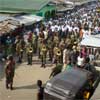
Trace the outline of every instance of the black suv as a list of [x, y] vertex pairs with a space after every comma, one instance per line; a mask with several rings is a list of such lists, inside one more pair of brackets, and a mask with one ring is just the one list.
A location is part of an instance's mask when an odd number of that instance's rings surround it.
[[49, 80], [46, 84], [46, 85], [44, 89], [44, 100], [89, 100], [93, 93], [98, 83], [99, 83], [100, 77], [98, 77], [94, 80], [96, 81], [92, 80], [93, 79], [92, 76], [93, 76], [92, 73], [86, 70], [78, 68], [73, 68], [71, 69], [67, 71], [67, 70], [57, 75], [53, 78]]

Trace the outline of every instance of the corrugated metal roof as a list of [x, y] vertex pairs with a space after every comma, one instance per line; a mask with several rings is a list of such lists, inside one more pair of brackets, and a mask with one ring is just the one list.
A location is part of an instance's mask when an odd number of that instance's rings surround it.
[[79, 4], [88, 2], [93, 1], [97, 1], [95, 0], [51, 0], [51, 2], [59, 4], [60, 3], [71, 4], [76, 3], [77, 4], [78, 3]]
[[25, 12], [26, 11], [39, 10], [47, 4], [50, 0], [0, 0], [0, 10], [3, 11], [7, 11], [5, 10], [10, 11], [15, 11], [13, 10], [18, 11], [24, 11]]
[[1, 22], [10, 18], [11, 17], [7, 16], [0, 15], [0, 22]]

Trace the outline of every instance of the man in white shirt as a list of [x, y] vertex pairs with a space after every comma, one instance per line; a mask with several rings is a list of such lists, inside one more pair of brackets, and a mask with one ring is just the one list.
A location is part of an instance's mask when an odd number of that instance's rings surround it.
[[51, 25], [51, 31], [54, 32], [55, 30], [55, 26], [53, 25]]
[[84, 62], [84, 57], [83, 59], [82, 54], [81, 52], [77, 59], [77, 63], [78, 67], [82, 67]]

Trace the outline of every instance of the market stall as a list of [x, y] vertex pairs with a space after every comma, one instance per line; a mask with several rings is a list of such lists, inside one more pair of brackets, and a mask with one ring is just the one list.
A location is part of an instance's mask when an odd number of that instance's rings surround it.
[[6, 33], [8, 33], [14, 30], [20, 25], [18, 21], [17, 21], [12, 18], [9, 17], [1, 21], [0, 22], [0, 35]]

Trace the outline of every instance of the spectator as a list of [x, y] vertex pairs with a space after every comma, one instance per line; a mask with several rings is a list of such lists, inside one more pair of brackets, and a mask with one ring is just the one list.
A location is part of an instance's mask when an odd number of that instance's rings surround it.
[[6, 88], [9, 89], [9, 85], [10, 85], [10, 89], [13, 90], [13, 81], [15, 70], [15, 62], [12, 56], [9, 56], [8, 58], [8, 62], [7, 62], [5, 70], [6, 78]]
[[44, 89], [42, 85], [42, 81], [40, 80], [37, 81], [38, 91], [37, 96], [37, 100], [43, 100]]
[[97, 72], [94, 66], [90, 64], [90, 58], [88, 56], [85, 60], [84, 69], [88, 70], [88, 71], [92, 72], [93, 78], [93, 80], [95, 80], [97, 73]]
[[70, 70], [72, 68], [71, 61], [69, 60], [67, 65], [66, 68], [68, 70]]
[[77, 63], [78, 67], [82, 67], [84, 62], [84, 57], [83, 59], [82, 54], [81, 52], [77, 59]]

